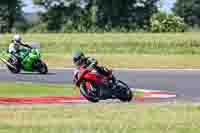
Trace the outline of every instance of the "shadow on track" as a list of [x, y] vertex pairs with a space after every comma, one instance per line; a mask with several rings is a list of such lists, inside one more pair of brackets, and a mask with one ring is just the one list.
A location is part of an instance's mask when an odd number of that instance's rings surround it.
[[51, 73], [43, 74], [31, 72], [30, 73], [28, 72], [22, 72], [16, 75], [44, 75], [42, 76], [49, 75], [56, 75], [56, 73]]

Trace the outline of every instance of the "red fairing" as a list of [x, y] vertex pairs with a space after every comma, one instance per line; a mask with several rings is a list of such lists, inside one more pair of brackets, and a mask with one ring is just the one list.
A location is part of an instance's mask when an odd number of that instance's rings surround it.
[[83, 68], [85, 67], [80, 67], [80, 72], [82, 75], [83, 76], [78, 78], [81, 79], [79, 78], [84, 79], [86, 79], [90, 81], [94, 81], [98, 84], [100, 84], [104, 82], [104, 81], [108, 78], [102, 75], [99, 75], [95, 69], [90, 69], [90, 70]]
[[90, 82], [86, 82], [85, 85], [87, 89], [90, 89], [91, 87], [91, 83]]

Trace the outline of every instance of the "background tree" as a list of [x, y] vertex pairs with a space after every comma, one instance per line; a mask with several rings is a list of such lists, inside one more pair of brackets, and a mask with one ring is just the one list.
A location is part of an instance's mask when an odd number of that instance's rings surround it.
[[184, 18], [185, 22], [190, 25], [193, 26], [197, 25], [200, 26], [200, 0], [177, 0], [173, 9], [173, 10], [175, 13], [183, 18]]
[[137, 28], [143, 28], [150, 25], [150, 19], [152, 15], [157, 12], [157, 2], [160, 0], [34, 0], [34, 4], [38, 5], [46, 10], [46, 12], [42, 14], [43, 22], [47, 22], [48, 30], [53, 31], [59, 31], [65, 24], [66, 29], [72, 26], [75, 30], [84, 32], [89, 31], [94, 31], [99, 28], [108, 31], [115, 29], [119, 29], [123, 28], [127, 31], [132, 30]]
[[174, 13], [170, 13], [162, 12], [161, 11], [155, 14], [151, 17], [151, 31], [154, 32], [183, 32], [187, 29], [187, 25], [185, 23], [183, 19], [178, 16], [177, 17]]
[[150, 19], [153, 13], [157, 12], [157, 7], [156, 5], [159, 0], [108, 0], [99, 0], [98, 2], [99, 10], [98, 15], [99, 23], [104, 25], [109, 24], [113, 26], [114, 27], [121, 25], [131, 28], [134, 25], [136, 25], [140, 27], [140, 28], [144, 26], [145, 25], [149, 25]]
[[21, 7], [22, 9], [22, 4], [21, 0], [1, 0], [0, 3], [0, 31], [3, 32], [11, 32], [12, 28], [13, 28], [14, 24], [17, 20], [21, 20], [23, 17]]
[[47, 23], [47, 29], [50, 31], [54, 31], [56, 32], [61, 30], [62, 26], [70, 21], [72, 21], [74, 26], [80, 22], [77, 21], [80, 21], [82, 12], [82, 10], [80, 6], [80, 1], [74, 0], [33, 0], [34, 4], [39, 6], [45, 9], [45, 11], [44, 13], [40, 13], [41, 15], [42, 21]]

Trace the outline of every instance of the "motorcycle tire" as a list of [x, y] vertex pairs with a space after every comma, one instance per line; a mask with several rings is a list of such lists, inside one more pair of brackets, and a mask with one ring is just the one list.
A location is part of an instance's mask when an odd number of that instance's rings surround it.
[[15, 67], [15, 68], [12, 67], [8, 65], [6, 65], [8, 69], [11, 73], [16, 74], [20, 73], [21, 69], [20, 65], [18, 61], [14, 61], [16, 62], [14, 63], [13, 64], [14, 60], [11, 58], [9, 58], [8, 60], [8, 64], [9, 63]]
[[88, 90], [85, 85], [85, 82], [82, 82], [80, 85], [80, 92], [82, 96], [83, 96], [89, 101], [93, 103], [95, 103], [99, 102], [99, 98], [98, 98], [94, 96], [92, 96], [90, 95]]
[[116, 82], [116, 86], [114, 90], [115, 93], [114, 93], [117, 99], [118, 98], [120, 101], [125, 102], [130, 102], [132, 100], [133, 96], [131, 89], [128, 87], [128, 85], [123, 82], [119, 80], [117, 81]]
[[41, 61], [39, 61], [37, 68], [38, 72], [41, 74], [47, 74], [48, 72], [48, 68], [46, 64]]

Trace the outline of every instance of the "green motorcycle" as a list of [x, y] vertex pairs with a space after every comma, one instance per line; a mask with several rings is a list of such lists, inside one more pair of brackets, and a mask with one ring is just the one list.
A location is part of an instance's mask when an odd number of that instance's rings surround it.
[[48, 68], [46, 64], [41, 59], [41, 57], [40, 50], [36, 48], [28, 49], [30, 48], [20, 48], [19, 50], [19, 54], [17, 55], [18, 56], [9, 54], [9, 58], [6, 60], [1, 58], [1, 59], [6, 65], [10, 72], [11, 72], [15, 74], [20, 73], [21, 69], [22, 70], [29, 72], [39, 72], [41, 74], [47, 74], [48, 72]]

